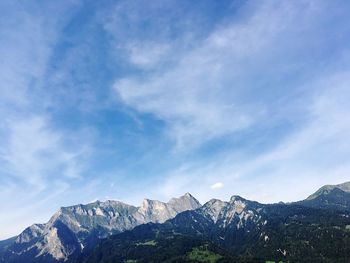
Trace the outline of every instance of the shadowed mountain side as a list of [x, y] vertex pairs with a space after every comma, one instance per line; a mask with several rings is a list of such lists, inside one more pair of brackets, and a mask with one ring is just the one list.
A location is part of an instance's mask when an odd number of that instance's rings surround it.
[[302, 260], [324, 262], [337, 262], [350, 257], [350, 193], [344, 190], [348, 190], [348, 183], [335, 186], [327, 186], [323, 187], [306, 200], [287, 204], [263, 204], [245, 199], [239, 196], [232, 196], [229, 201], [212, 199], [202, 206], [189, 192], [178, 198], [173, 198], [167, 203], [145, 198], [140, 208], [117, 201], [96, 202], [89, 204], [61, 208], [46, 224], [35, 224], [27, 228], [17, 237], [0, 242], [0, 261], [8, 263], [23, 262], [127, 262], [243, 262], [277, 260], [296, 262]]
[[[139, 226], [130, 231], [112, 236], [104, 240], [92, 251], [79, 260], [87, 263], [106, 262], [264, 262], [268, 260], [299, 262], [346, 262], [350, 255], [350, 220], [349, 215], [339, 211], [332, 211], [310, 208], [299, 205], [286, 205], [282, 204], [270, 205], [264, 205], [246, 200], [238, 205], [234, 202], [224, 202], [216, 200], [212, 200], [197, 210], [184, 212], [162, 224], [148, 224]], [[192, 259], [194, 253], [198, 256], [197, 261]]]
[[138, 225], [150, 222], [162, 223], [169, 219], [174, 217], [179, 213], [188, 210], [197, 208], [201, 206], [199, 202], [192, 196], [187, 193], [179, 198], [173, 198], [167, 203], [154, 200], [145, 199], [140, 207], [133, 206], [117, 201], [96, 202], [85, 205], [78, 205], [67, 207], [63, 207], [56, 213], [52, 217], [47, 224], [36, 224], [31, 226], [26, 229], [17, 237], [9, 241], [0, 258], [1, 262], [51, 262], [72, 260], [79, 256], [83, 250], [91, 249], [102, 238], [131, 229]]

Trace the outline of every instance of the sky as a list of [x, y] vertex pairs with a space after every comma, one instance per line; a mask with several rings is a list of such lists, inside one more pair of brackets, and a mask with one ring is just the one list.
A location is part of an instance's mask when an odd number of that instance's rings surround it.
[[233, 194], [264, 203], [297, 201], [305, 198], [323, 185], [350, 181], [350, 2], [345, 0], [298, 0], [292, 1], [224, 0], [220, 1], [158, 0], [81, 1], [77, 0], [52, 1], [0, 0], [0, 200], [0, 240], [19, 234], [26, 227], [34, 223], [45, 223], [59, 207], [113, 198], [138, 206], [145, 197], [163, 201], [189, 192], [203, 203], [213, 198], [228, 200]]

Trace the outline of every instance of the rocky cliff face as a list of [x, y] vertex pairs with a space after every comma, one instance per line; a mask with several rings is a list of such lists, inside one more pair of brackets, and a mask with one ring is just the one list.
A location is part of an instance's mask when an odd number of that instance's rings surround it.
[[2, 258], [3, 262], [35, 262], [66, 261], [81, 253], [85, 247], [93, 247], [99, 239], [134, 228], [135, 226], [151, 222], [158, 223], [162, 223], [174, 217], [179, 213], [188, 210], [199, 208], [201, 205], [194, 197], [187, 193], [183, 196], [171, 199], [167, 204], [160, 201], [145, 199], [140, 207], [137, 207], [117, 201], [96, 202], [85, 205], [77, 205], [69, 207], [63, 207], [57, 212], [52, 217], [46, 224], [36, 224], [29, 227], [23, 231], [7, 249]]
[[257, 223], [261, 218], [261, 212], [265, 205], [256, 202], [250, 201], [238, 196], [232, 196], [229, 202], [213, 199], [205, 204], [199, 209], [194, 212], [200, 214], [205, 217], [212, 221], [212, 223], [220, 227], [225, 227], [234, 224], [238, 229], [251, 222]]
[[[163, 237], [165, 243], [169, 242], [169, 238], [175, 233], [181, 233], [185, 236], [207, 240], [226, 249], [230, 249], [230, 253], [236, 254], [245, 253], [262, 253], [261, 256], [285, 257], [289, 255], [292, 260], [301, 256], [300, 252], [307, 242], [312, 242], [314, 249], [313, 256], [328, 248], [325, 240], [337, 235], [338, 245], [345, 247], [342, 241], [345, 237], [350, 239], [349, 229], [350, 223], [350, 202], [349, 183], [335, 186], [324, 186], [308, 199], [299, 202], [284, 204], [262, 204], [233, 195], [229, 201], [224, 201], [213, 199], [201, 206], [197, 200], [188, 193], [178, 198], [173, 198], [167, 203], [154, 200], [145, 199], [139, 207], [130, 205], [117, 201], [96, 202], [89, 204], [61, 208], [46, 224], [36, 224], [29, 227], [14, 239], [0, 242], [0, 262], [59, 262], [79, 260], [82, 256], [82, 252], [90, 251], [102, 238], [109, 237], [106, 242], [113, 248], [119, 248], [122, 255], [130, 241], [137, 251], [140, 243]], [[293, 247], [286, 249], [291, 239], [294, 243]], [[345, 249], [342, 253], [349, 255], [349, 251]], [[145, 224], [151, 222], [161, 224]], [[320, 242], [326, 246], [319, 246]], [[116, 239], [111, 238], [112, 234]], [[110, 238], [112, 243], [108, 243]], [[329, 258], [333, 257], [330, 253]]]
[[[198, 209], [181, 213], [162, 224], [145, 224], [136, 227], [132, 230], [115, 235], [103, 240], [90, 254], [83, 256], [79, 262], [93, 263], [102, 262], [165, 262], [193, 262], [193, 254], [195, 250], [196, 259], [202, 255], [203, 262], [210, 256], [224, 262], [265, 262], [269, 261], [280, 262], [348, 262], [350, 251], [350, 216], [347, 210], [335, 210], [331, 207], [323, 205], [315, 208], [305, 206], [301, 203], [262, 204], [244, 199], [238, 196], [233, 196], [229, 201], [211, 200]], [[330, 194], [326, 194], [327, 199], [322, 199], [328, 204]], [[338, 203], [343, 199], [343, 194], [340, 196]], [[331, 195], [335, 197], [340, 195]]]
[[317, 197], [329, 194], [329, 193], [333, 191], [331, 190], [338, 189], [344, 192], [349, 193], [350, 193], [350, 182], [346, 182], [341, 184], [335, 185], [326, 185], [317, 190], [314, 194], [310, 195], [306, 200], [312, 200], [317, 198]]
[[185, 195], [178, 198], [173, 198], [167, 203], [165, 203], [155, 200], [144, 199], [142, 204], [137, 211], [135, 215], [138, 219], [144, 223], [151, 222], [159, 223], [163, 223], [167, 220], [174, 217], [179, 213], [188, 210], [193, 210], [199, 208], [201, 205], [193, 196], [187, 193]]

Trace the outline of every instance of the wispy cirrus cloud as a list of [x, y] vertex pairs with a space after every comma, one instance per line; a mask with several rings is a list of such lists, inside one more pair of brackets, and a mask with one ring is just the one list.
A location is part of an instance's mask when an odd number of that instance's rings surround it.
[[145, 196], [164, 200], [190, 191], [203, 202], [213, 197], [225, 199], [234, 194], [264, 202], [293, 200], [304, 197], [321, 184], [345, 181], [350, 170], [347, 158], [350, 151], [348, 114], [349, 46], [350, 25], [346, 1], [321, 1], [304, 0], [288, 2], [264, 1], [151, 1], [73, 1], [43, 3], [4, 1], [0, 3], [0, 49], [2, 61], [0, 68], [0, 118], [0, 198], [10, 200], [0, 209], [0, 225], [12, 230], [0, 230], [0, 238], [18, 233], [16, 225], [23, 227], [35, 221], [44, 222], [57, 207], [108, 196], [137, 204]]
[[[345, 11], [339, 3], [304, 1], [281, 3], [267, 1], [262, 4], [252, 1], [239, 11], [235, 19], [226, 21], [193, 46], [176, 54], [178, 59], [177, 63], [165, 65], [161, 63], [153, 65], [153, 70], [147, 74], [127, 76], [116, 80], [113, 88], [122, 103], [142, 113], [149, 113], [165, 123], [165, 134], [172, 139], [180, 153], [205, 149], [206, 145], [215, 144], [216, 140], [223, 140], [229, 143], [232, 138], [235, 142], [215, 155], [199, 161], [185, 161], [180, 168], [169, 171], [168, 175], [159, 180], [159, 195], [170, 197], [197, 185], [194, 194], [205, 200], [211, 197], [209, 188], [219, 180], [225, 185], [215, 194], [222, 198], [228, 198], [228, 192], [240, 194], [266, 202], [283, 200], [288, 201], [307, 196], [311, 188], [329, 182], [339, 182], [346, 180], [349, 166], [346, 157], [349, 152], [347, 133], [349, 125], [345, 119], [350, 109], [346, 105], [349, 95], [346, 87], [349, 65], [347, 61], [349, 50], [343, 39], [350, 32]], [[293, 191], [286, 192], [282, 185], [294, 185]], [[326, 24], [332, 24], [331, 28], [325, 27]]]
[[[114, 89], [123, 103], [139, 111], [153, 114], [168, 125], [168, 135], [175, 140], [178, 148], [197, 146], [216, 138], [244, 130], [264, 121], [272, 121], [276, 118], [289, 118], [285, 116], [292, 111], [303, 111], [300, 103], [297, 110], [294, 103], [301, 94], [308, 96], [311, 91], [299, 89], [300, 84], [307, 79], [312, 79], [316, 70], [325, 70], [320, 68], [316, 56], [325, 48], [317, 43], [327, 41], [326, 36], [318, 26], [334, 18], [326, 14], [327, 7], [337, 9], [338, 7], [323, 3], [317, 6], [311, 1], [301, 1], [297, 3], [279, 3], [267, 2], [261, 5], [249, 4], [243, 12], [251, 12], [250, 16], [221, 25], [206, 38], [198, 41], [196, 46], [181, 52], [177, 52], [177, 63], [166, 66], [161, 63], [150, 74], [119, 79], [115, 82]], [[302, 39], [302, 45], [294, 44], [293, 39]], [[348, 30], [347, 26], [340, 25], [339, 31]], [[337, 37], [336, 33], [327, 32]], [[175, 52], [181, 50], [174, 47]], [[133, 63], [133, 55], [129, 60]], [[138, 45], [142, 45], [142, 39]], [[147, 54], [146, 48], [143, 54]]]
[[[171, 172], [161, 180], [159, 180], [158, 195], [167, 197], [178, 194], [184, 189], [191, 189], [192, 184], [197, 186], [193, 192], [202, 202], [214, 196], [228, 200], [232, 194], [239, 194], [247, 198], [264, 202], [292, 201], [304, 199], [314, 190], [330, 182], [335, 184], [349, 180], [350, 163], [347, 157], [350, 150], [350, 141], [348, 135], [350, 131], [350, 121], [347, 115], [350, 110], [347, 102], [350, 97], [348, 86], [350, 79], [350, 71], [344, 71], [321, 77], [313, 82], [307, 84], [309, 88], [315, 88], [319, 90], [307, 106], [308, 121], [303, 126], [291, 133], [273, 147], [258, 154], [251, 155], [242, 153], [239, 149], [235, 150], [231, 149], [222, 153], [209, 163], [197, 162], [188, 162], [187, 165]], [[223, 187], [216, 188], [218, 179]], [[216, 192], [209, 191], [215, 187]]]
[[[67, 170], [73, 171], [74, 153], [66, 149], [64, 145], [64, 130], [54, 126], [50, 114], [47, 109], [53, 99], [46, 91], [45, 82], [46, 73], [50, 66], [50, 60], [57, 42], [61, 35], [61, 31], [69, 17], [70, 9], [74, 10], [76, 4], [70, 1], [60, 4], [45, 4], [44, 7], [48, 10], [54, 10], [61, 14], [62, 16], [53, 16], [41, 13], [43, 7], [35, 3], [21, 3], [10, 1], [4, 1], [1, 8], [2, 12], [0, 36], [1, 40], [0, 51], [3, 62], [0, 67], [0, 76], [2, 81], [0, 103], [0, 115], [3, 121], [0, 125], [1, 141], [1, 155], [2, 169], [6, 169], [6, 176], [13, 176], [31, 183], [39, 182], [41, 177], [47, 176], [49, 168], [54, 165], [58, 166], [64, 162], [69, 163]], [[67, 16], [63, 16], [66, 11]]]
[[[42, 5], [30, 2], [22, 3], [14, 1], [1, 1], [0, 6], [1, 13], [0, 34], [0, 52], [1, 56], [0, 73], [0, 116], [2, 120], [0, 127], [0, 198], [6, 201], [0, 210], [0, 214], [5, 215], [0, 219], [2, 227], [0, 231], [0, 238], [5, 238], [18, 233], [20, 229], [33, 223], [34, 218], [41, 221], [47, 219], [50, 209], [41, 214], [34, 215], [32, 208], [41, 211], [61, 194], [68, 191], [72, 183], [80, 178], [85, 167], [84, 163], [90, 152], [92, 139], [89, 132], [80, 127], [74, 133], [55, 123], [52, 113], [48, 108], [54, 99], [47, 91], [46, 80], [46, 75], [51, 63], [51, 56], [65, 24], [78, 3], [67, 1], [63, 3], [46, 3]], [[53, 17], [50, 11], [55, 11], [58, 15]]]
[[30, 184], [34, 187], [40, 188], [45, 187], [51, 176], [66, 178], [75, 178], [81, 175], [79, 163], [81, 156], [88, 156], [89, 146], [84, 144], [74, 148], [67, 145], [66, 140], [60, 132], [55, 131], [49, 126], [49, 122], [45, 117], [39, 116], [35, 116], [24, 119], [14, 119], [11, 123], [7, 123], [8, 131], [8, 136], [5, 142], [2, 143], [2, 147], [0, 159], [2, 174], [7, 174], [8, 176], [20, 179]]

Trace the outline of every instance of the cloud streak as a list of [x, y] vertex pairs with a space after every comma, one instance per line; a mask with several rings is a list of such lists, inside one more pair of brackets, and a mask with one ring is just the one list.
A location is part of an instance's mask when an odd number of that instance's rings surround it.
[[320, 185], [345, 181], [350, 171], [349, 109], [350, 53], [349, 43], [350, 29], [347, 1], [239, 1], [155, 1], [81, 2], [76, 0], [53, 3], [21, 3], [6, 1], [0, 2], [0, 53], [3, 62], [0, 66], [0, 198], [6, 201], [0, 210], [0, 225], [9, 230], [0, 229], [0, 238], [18, 233], [19, 229], [33, 222], [44, 222], [59, 206], [85, 202], [107, 196], [136, 204], [144, 197], [165, 200], [189, 191], [203, 202], [213, 197], [227, 199], [234, 194], [264, 202], [287, 201], [303, 198]]
[[16, 119], [11, 123], [7, 124], [9, 136], [3, 146], [2, 152], [0, 158], [2, 165], [3, 174], [6, 174], [11, 177], [16, 177], [40, 189], [46, 186], [48, 179], [59, 171], [61, 177], [74, 178], [80, 177], [80, 168], [79, 166], [80, 156], [87, 156], [88, 147], [83, 145], [73, 150], [65, 146], [65, 140], [60, 133], [54, 131], [48, 127], [49, 123], [46, 118], [39, 116], [35, 116], [24, 119]]
[[[324, 34], [317, 28], [319, 24], [332, 18], [324, 18], [326, 9], [318, 8], [310, 1], [302, 1], [297, 3], [279, 4], [268, 1], [262, 5], [246, 7], [253, 15], [239, 21], [229, 22], [221, 26], [202, 41], [194, 48], [177, 54], [178, 60], [177, 64], [166, 67], [161, 63], [156, 71], [144, 76], [139, 76], [123, 78], [116, 81], [114, 88], [122, 102], [139, 111], [153, 114], [168, 125], [168, 135], [175, 140], [178, 148], [195, 147], [216, 138], [252, 127], [257, 123], [270, 119], [278, 118], [278, 111], [283, 111], [282, 107], [293, 109], [295, 97], [300, 95], [299, 82], [312, 77], [315, 64], [310, 68], [306, 69], [304, 65], [307, 61], [312, 59], [317, 50], [313, 51], [314, 45], [320, 41], [326, 41]], [[303, 45], [293, 45], [291, 39], [303, 39]], [[301, 75], [297, 78], [293, 78], [296, 74]], [[306, 25], [300, 29], [301, 23]], [[144, 50], [144, 55], [149, 51]], [[129, 61], [133, 61], [132, 55]]]
[[186, 166], [172, 172], [163, 180], [159, 181], [159, 191], [165, 196], [171, 196], [178, 193], [183, 189], [190, 189], [192, 185], [196, 185], [195, 195], [205, 201], [212, 197], [213, 193], [208, 193], [207, 188], [217, 186], [214, 180], [219, 180], [229, 191], [215, 193], [218, 198], [227, 199], [234, 193], [248, 198], [265, 202], [292, 201], [306, 198], [312, 190], [329, 183], [340, 183], [348, 180], [348, 175], [350, 171], [350, 163], [346, 155], [350, 152], [350, 141], [348, 135], [350, 131], [350, 122], [346, 116], [350, 109], [347, 102], [350, 97], [347, 84], [350, 80], [350, 70], [332, 75], [324, 76], [312, 83], [308, 83], [309, 87], [316, 87], [321, 91], [314, 96], [312, 102], [307, 106], [309, 119], [301, 128], [290, 134], [273, 147], [256, 155], [246, 155], [233, 150], [227, 151], [218, 156], [207, 165], [200, 162], [188, 162]]
[[[47, 108], [52, 102], [52, 98], [44, 84], [51, 57], [64, 25], [69, 20], [70, 12], [77, 6], [72, 2], [68, 1], [61, 4], [51, 4], [21, 3], [10, 1], [2, 1], [0, 5], [1, 12], [0, 39], [0, 52], [2, 59], [0, 67], [0, 116], [2, 120], [0, 127], [0, 198], [6, 201], [0, 210], [1, 220], [0, 239], [19, 233], [19, 230], [37, 221], [47, 220], [50, 213], [57, 209], [58, 205], [53, 209], [50, 208], [62, 193], [66, 193], [74, 181], [80, 179], [85, 168], [84, 163], [90, 152], [92, 137], [80, 128], [73, 133], [56, 126], [52, 114]], [[55, 11], [58, 15], [52, 16], [50, 11]], [[82, 141], [88, 138], [89, 144]], [[48, 13], [41, 12], [44, 8]], [[33, 210], [39, 211], [37, 215]]]
[[[349, 98], [346, 86], [349, 67], [348, 59], [349, 49], [345, 44], [343, 36], [350, 32], [346, 15], [338, 3], [303, 1], [284, 3], [269, 1], [262, 4], [252, 1], [237, 14], [238, 19], [225, 22], [190, 49], [176, 54], [179, 58], [177, 64], [161, 65], [149, 74], [132, 76], [116, 80], [113, 88], [122, 102], [142, 113], [149, 113], [166, 124], [166, 133], [175, 143], [175, 148], [181, 152], [204, 148], [223, 138], [228, 144], [231, 139], [245, 141], [237, 148], [224, 148], [220, 153], [204, 161], [187, 161], [180, 168], [169, 172], [165, 179], [160, 179], [159, 191], [166, 197], [175, 195], [196, 185], [196, 194], [204, 201], [211, 197], [206, 189], [219, 180], [232, 191], [216, 193], [227, 200], [229, 194], [238, 192], [248, 197], [266, 202], [285, 201], [306, 197], [311, 188], [327, 183], [346, 181], [349, 167], [346, 157], [350, 150], [347, 136], [349, 127], [346, 116], [350, 110], [345, 103]], [[246, 136], [254, 130], [259, 131], [250, 143]], [[293, 191], [286, 192], [285, 185], [294, 185]], [[331, 23], [334, 27], [326, 29], [323, 25]], [[330, 48], [336, 42], [336, 49]], [[248, 151], [255, 147], [255, 152]]]

